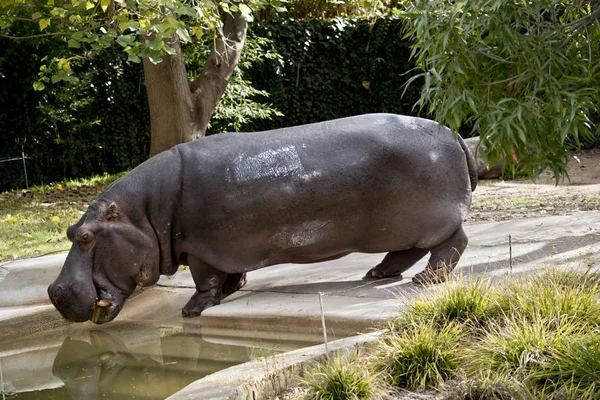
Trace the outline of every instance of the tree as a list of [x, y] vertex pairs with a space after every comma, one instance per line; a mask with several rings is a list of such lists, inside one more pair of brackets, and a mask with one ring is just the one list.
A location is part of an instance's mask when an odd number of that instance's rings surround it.
[[[74, 71], [78, 62], [93, 57], [106, 48], [117, 45], [127, 53], [129, 62], [143, 63], [150, 113], [152, 134], [150, 154], [154, 155], [177, 144], [204, 136], [210, 119], [226, 87], [239, 60], [246, 37], [247, 27], [253, 12], [271, 4], [279, 11], [284, 10], [277, 0], [220, 1], [150, 0], [39, 0], [30, 2], [23, 0], [2, 0], [2, 13], [0, 17], [0, 36], [21, 40], [53, 37], [65, 43], [64, 56], [49, 60], [41, 67], [40, 78], [33, 86], [42, 91], [50, 82], [75, 81], [77, 77]], [[188, 77], [181, 45], [201, 37], [207, 32], [214, 33], [214, 45], [200, 74], [191, 83]], [[29, 36], [14, 36], [11, 29], [17, 23], [32, 23], [38, 26], [40, 32]]]
[[551, 168], [557, 179], [565, 175], [569, 144], [579, 145], [581, 140], [597, 140], [592, 118], [597, 115], [600, 102], [600, 0], [466, 0], [458, 1], [436, 0], [403, 1], [403, 11], [396, 11], [407, 19], [406, 35], [414, 40], [413, 55], [419, 68], [425, 72], [415, 77], [424, 80], [419, 106], [427, 108], [440, 123], [447, 125], [456, 131], [467, 126], [480, 135], [488, 164], [493, 164], [501, 158], [505, 158], [505, 166], [514, 173], [517, 169], [536, 178], [545, 168]]

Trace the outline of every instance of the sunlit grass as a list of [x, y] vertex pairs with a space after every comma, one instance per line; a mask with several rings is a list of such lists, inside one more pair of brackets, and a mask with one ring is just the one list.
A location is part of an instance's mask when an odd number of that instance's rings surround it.
[[360, 353], [345, 357], [339, 353], [335, 357], [328, 362], [321, 364], [317, 364], [307, 370], [305, 375], [302, 380], [305, 386], [310, 389], [305, 398], [313, 400], [363, 400], [378, 399], [382, 398], [384, 391], [382, 383], [378, 374], [369, 371], [368, 366], [368, 358], [364, 358]]
[[[371, 373], [385, 378], [389, 385], [406, 390], [421, 390], [432, 388], [438, 392], [440, 400], [600, 400], [600, 271], [551, 267], [537, 274], [517, 278], [512, 276], [493, 284], [487, 279], [462, 278], [457, 281], [440, 285], [431, 292], [408, 303], [398, 316], [388, 321], [387, 330], [372, 350], [374, 355], [373, 362], [367, 365]], [[321, 380], [321, 386], [328, 385]]]
[[458, 369], [460, 342], [465, 337], [465, 330], [461, 324], [449, 323], [442, 328], [433, 323], [417, 322], [412, 325], [406, 325], [403, 330], [396, 331], [388, 336], [380, 343], [377, 362], [377, 369], [383, 371], [392, 385], [411, 390], [424, 389], [438, 385], [455, 376]]
[[497, 293], [492, 286], [489, 279], [477, 279], [466, 277], [457, 281], [435, 286], [431, 294], [416, 299], [407, 304], [405, 309], [401, 310], [396, 318], [391, 319], [388, 328], [392, 331], [400, 331], [415, 323], [431, 322], [441, 327], [451, 322], [467, 323], [477, 326], [484, 324], [486, 320], [498, 313]]
[[84, 179], [70, 180], [54, 184], [33, 187], [27, 191], [15, 191], [0, 193], [0, 262], [20, 258], [24, 258], [42, 255], [63, 250], [68, 250], [70, 243], [66, 238], [66, 228], [77, 221], [85, 210], [88, 204], [103, 191], [104, 187], [125, 173], [111, 175], [106, 174]]

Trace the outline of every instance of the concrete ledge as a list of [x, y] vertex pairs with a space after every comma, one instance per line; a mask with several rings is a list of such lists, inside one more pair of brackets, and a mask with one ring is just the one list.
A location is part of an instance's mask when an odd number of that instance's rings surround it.
[[[301, 293], [297, 294], [254, 292], [249, 292], [242, 290], [227, 298], [221, 305], [206, 309], [200, 318], [201, 326], [208, 328], [233, 328], [251, 331], [274, 331], [319, 335], [322, 331], [319, 300], [318, 295]], [[323, 298], [324, 306], [324, 313], [329, 334], [339, 337], [346, 337], [370, 331], [379, 326], [398, 309], [400, 303], [397, 298], [389, 299], [361, 298], [328, 295]]]
[[[297, 384], [307, 366], [314, 362], [323, 361], [326, 356], [324, 344], [297, 350], [263, 359], [253, 361], [226, 369], [210, 375], [191, 384], [168, 398], [170, 400], [253, 400], [262, 399], [273, 396], [290, 387]], [[337, 351], [348, 352], [380, 338], [381, 332], [367, 334], [339, 340], [327, 344], [330, 354]]]
[[45, 303], [49, 303], [47, 288], [56, 278], [60, 272], [66, 258], [66, 253], [60, 254], [28, 259], [17, 260], [0, 265], [0, 307], [24, 306]]

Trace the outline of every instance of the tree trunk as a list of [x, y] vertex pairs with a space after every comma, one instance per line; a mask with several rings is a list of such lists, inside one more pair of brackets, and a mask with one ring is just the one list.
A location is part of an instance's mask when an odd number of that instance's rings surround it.
[[175, 37], [170, 45], [178, 52], [174, 56], [165, 55], [162, 62], [154, 64], [148, 59], [143, 59], [144, 73], [150, 110], [151, 130], [151, 142], [150, 157], [175, 145], [204, 136], [209, 122], [239, 60], [247, 32], [247, 22], [239, 12], [232, 15], [224, 14], [223, 21], [223, 35], [217, 35], [214, 46], [198, 79], [192, 83], [188, 82], [187, 74], [179, 40]]
[[175, 38], [170, 46], [176, 49], [177, 53], [172, 56], [165, 56], [160, 63], [154, 64], [147, 58], [143, 59], [144, 73], [150, 112], [151, 130], [151, 140], [150, 157], [162, 151], [167, 150], [177, 144], [190, 140], [194, 129], [194, 108], [182, 53], [179, 41]]

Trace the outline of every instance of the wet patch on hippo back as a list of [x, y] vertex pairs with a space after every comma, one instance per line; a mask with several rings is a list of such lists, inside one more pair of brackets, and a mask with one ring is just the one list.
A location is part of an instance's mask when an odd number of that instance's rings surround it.
[[275, 149], [270, 149], [255, 155], [247, 156], [243, 153], [233, 161], [233, 168], [228, 170], [228, 180], [240, 183], [247, 183], [256, 180], [262, 179], [275, 180], [279, 179], [305, 175], [305, 170], [295, 146], [291, 145]]

